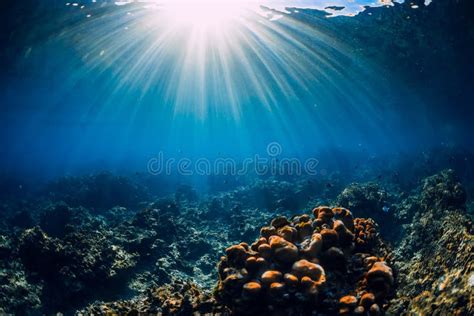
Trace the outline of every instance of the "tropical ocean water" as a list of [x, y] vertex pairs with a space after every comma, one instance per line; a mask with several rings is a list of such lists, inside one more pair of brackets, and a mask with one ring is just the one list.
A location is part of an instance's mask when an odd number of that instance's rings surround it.
[[[395, 254], [425, 249], [406, 250], [411, 219], [423, 217], [422, 209], [461, 209], [467, 222], [472, 216], [473, 168], [474, 7], [472, 0], [441, 0], [227, 1], [143, 0], [129, 1], [3, 0], [0, 6], [0, 200], [2, 205], [0, 219], [0, 313], [36, 314], [62, 312], [73, 313], [97, 301], [115, 301], [144, 295], [146, 289], [169, 284], [176, 278], [194, 282], [207, 292], [217, 283], [216, 265], [225, 248], [241, 241], [252, 243], [261, 227], [278, 215], [290, 216], [321, 204], [349, 207], [356, 216], [375, 218], [383, 236]], [[400, 278], [391, 296], [377, 303], [392, 315], [422, 310], [396, 298], [416, 281]], [[446, 263], [446, 269], [465, 271], [455, 285], [472, 294], [472, 257], [459, 263]], [[472, 304], [457, 297], [457, 304], [449, 305], [450, 295], [438, 303], [447, 312], [472, 312]], [[397, 274], [404, 275], [402, 254], [392, 261]], [[137, 239], [150, 241], [154, 247], [125, 243]], [[75, 258], [88, 249], [95, 249], [85, 262]], [[157, 218], [143, 211], [170, 209]], [[437, 284], [441, 277], [436, 270], [426, 278]], [[192, 238], [196, 244], [180, 244], [181, 239]], [[160, 231], [172, 226], [173, 230], [160, 235]]]

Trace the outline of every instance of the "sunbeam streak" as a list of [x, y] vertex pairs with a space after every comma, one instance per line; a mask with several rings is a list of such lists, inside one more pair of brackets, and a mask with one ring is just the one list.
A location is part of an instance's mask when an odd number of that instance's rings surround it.
[[242, 138], [253, 138], [252, 126], [260, 125], [265, 129], [271, 129], [282, 135], [294, 135], [294, 122], [298, 122], [300, 132], [326, 136], [321, 141], [331, 140], [331, 124], [348, 116], [361, 118], [353, 120], [383, 130], [384, 122], [376, 95], [380, 86], [385, 89], [385, 81], [374, 67], [355, 55], [342, 34], [336, 34], [337, 30], [328, 28], [328, 13], [309, 14], [301, 9], [288, 9], [284, 12], [257, 6], [250, 2], [231, 1], [214, 7], [215, 1], [205, 1], [203, 7], [183, 1], [165, 3], [149, 2], [132, 2], [125, 5], [102, 5], [85, 11], [90, 17], [68, 29], [60, 36], [65, 40], [74, 41], [73, 46], [82, 58], [82, 65], [76, 76], [94, 80], [103, 88], [82, 119], [90, 122], [125, 121], [124, 132], [138, 127], [159, 129], [161, 135], [180, 135], [188, 137], [204, 126], [210, 132], [225, 123], [229, 132], [233, 127], [248, 127], [240, 129]]
[[[171, 107], [175, 113], [193, 114], [201, 118], [217, 113], [239, 119], [244, 106], [262, 107], [275, 112], [280, 105], [307, 98], [320, 98], [323, 93], [314, 88], [322, 84], [332, 86], [334, 81], [343, 76], [341, 62], [348, 58], [344, 47], [320, 31], [297, 21], [288, 16], [275, 21], [275, 12], [262, 9], [256, 10], [250, 2], [231, 1], [215, 6], [218, 1], [204, 1], [203, 6], [194, 4], [189, 1], [172, 1], [159, 4], [146, 5], [134, 3], [101, 13], [96, 17], [79, 26], [82, 32], [95, 29], [95, 34], [84, 38], [78, 43], [92, 72], [111, 70], [115, 75], [115, 90], [132, 89], [141, 91], [141, 98], [156, 96], [157, 107]], [[312, 38], [311, 45], [306, 44], [305, 38]]]

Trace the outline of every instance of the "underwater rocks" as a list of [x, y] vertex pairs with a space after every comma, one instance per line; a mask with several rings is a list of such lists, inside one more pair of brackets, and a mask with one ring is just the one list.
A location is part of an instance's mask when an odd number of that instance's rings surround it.
[[460, 182], [452, 169], [446, 169], [432, 176], [424, 178], [421, 183], [410, 195], [403, 193], [399, 194], [398, 199], [392, 206], [391, 209], [398, 225], [401, 227], [409, 227], [414, 221], [414, 216], [422, 210], [425, 212], [436, 214], [438, 216], [449, 210], [464, 209], [467, 201], [467, 193], [464, 187]]
[[368, 217], [383, 212], [385, 207], [392, 203], [394, 199], [389, 192], [381, 188], [378, 184], [371, 182], [367, 183], [354, 183], [345, 188], [337, 198], [338, 205], [349, 208], [355, 213], [360, 213], [360, 217]]
[[231, 209], [238, 205], [242, 209], [250, 209], [255, 208], [268, 210], [291, 211], [295, 211], [308, 206], [308, 204], [313, 198], [327, 196], [328, 183], [320, 180], [296, 179], [293, 182], [270, 179], [253, 181], [250, 185], [240, 187], [234, 190], [223, 193], [215, 197], [213, 203], [215, 210], [224, 209]]
[[328, 182], [320, 179], [311, 179], [302, 178], [295, 179], [291, 182], [272, 179], [261, 180], [261, 179], [253, 181], [249, 184], [227, 192], [223, 192], [209, 196], [207, 201], [203, 201], [199, 206], [197, 211], [200, 215], [199, 221], [206, 220], [212, 221], [217, 218], [231, 229], [227, 229], [228, 241], [233, 241], [238, 242], [243, 241], [250, 242], [257, 237], [255, 226], [255, 222], [264, 222], [270, 220], [276, 213], [288, 216], [291, 216], [299, 212], [302, 208], [307, 208], [317, 204], [326, 204], [336, 197], [337, 193], [330, 193], [334, 188], [332, 185], [328, 187]]
[[413, 216], [412, 223], [406, 226], [404, 235], [394, 253], [394, 266], [399, 274], [397, 296], [393, 299], [389, 310], [391, 314], [411, 315], [415, 314], [430, 315], [474, 315], [474, 231], [472, 222], [467, 216], [464, 205], [466, 193], [450, 169], [423, 180], [421, 192], [415, 201], [418, 201], [418, 210]]
[[42, 289], [41, 284], [33, 285], [28, 282], [26, 274], [21, 264], [14, 260], [14, 247], [13, 240], [7, 236], [0, 235], [0, 258], [4, 259], [0, 261], [0, 314], [4, 314], [14, 309], [19, 314], [25, 314], [34, 311], [40, 310], [41, 306], [41, 302], [40, 297]]
[[465, 207], [467, 196], [465, 189], [457, 179], [453, 170], [445, 170], [440, 173], [430, 177], [426, 178], [423, 182], [421, 201], [421, 207], [426, 210], [431, 210], [437, 212], [442, 212], [446, 210], [460, 209]]
[[[191, 236], [186, 226], [170, 218], [166, 210], [148, 208], [136, 213], [117, 208], [110, 210], [105, 217], [115, 216], [115, 221], [108, 222], [104, 217], [92, 214], [82, 207], [72, 208], [63, 203], [52, 204], [38, 212], [36, 226], [17, 232], [12, 237], [5, 236], [6, 242], [0, 246], [0, 253], [9, 258], [14, 265], [6, 268], [9, 274], [24, 275], [27, 287], [34, 289], [39, 303], [35, 303], [43, 313], [67, 312], [84, 305], [92, 299], [108, 298], [127, 292], [128, 283], [143, 269], [157, 273], [153, 268], [158, 259], [170, 253], [169, 248], [187, 244], [190, 250], [205, 252], [209, 249], [205, 246], [198, 247], [200, 238], [195, 244], [192, 238], [187, 242], [181, 237], [186, 235]], [[21, 313], [23, 306], [19, 298], [4, 305], [6, 312]], [[11, 283], [11, 277], [0, 280], [0, 288], [7, 287], [10, 292], [15, 288]], [[160, 281], [163, 283], [171, 281], [167, 272]], [[183, 259], [179, 255], [172, 259], [174, 263]], [[9, 264], [7, 260], [0, 260], [0, 264]], [[158, 201], [156, 205], [166, 204]], [[185, 270], [182, 265], [177, 267]]]
[[[250, 245], [242, 243], [229, 247], [219, 263], [219, 281], [215, 292], [217, 300], [237, 314], [293, 314], [304, 315], [316, 310], [322, 314], [381, 314], [393, 292], [394, 278], [392, 270], [384, 258], [388, 255], [387, 250], [378, 237], [373, 224], [365, 225], [365, 219], [353, 219], [351, 212], [344, 208], [317, 207], [313, 211], [313, 217], [306, 214], [289, 219], [280, 216], [272, 220], [271, 225], [263, 227], [259, 239]], [[372, 238], [377, 241], [364, 243]]]
[[217, 314], [223, 314], [226, 310], [224, 306], [219, 306], [210, 295], [204, 294], [202, 290], [192, 283], [180, 281], [175, 281], [160, 287], [156, 287], [148, 289], [145, 294], [137, 298], [127, 301], [120, 301], [108, 303], [97, 303], [88, 307], [85, 309], [76, 313], [76, 315], [108, 315], [112, 314], [125, 315], [136, 315], [140, 314], [155, 315], [191, 315], [196, 314], [200, 315], [208, 313]]
[[82, 229], [88, 229], [93, 230], [101, 228], [103, 225], [103, 221], [99, 218], [91, 216], [88, 210], [82, 207], [77, 207], [73, 208], [62, 202], [47, 205], [44, 209], [40, 210], [38, 217], [38, 224], [45, 233], [52, 237], [62, 238], [75, 230], [79, 227]]
[[66, 304], [79, 304], [92, 294], [90, 290], [93, 287], [96, 294], [110, 286], [116, 284], [125, 277], [127, 272], [136, 266], [137, 261], [136, 254], [126, 252], [122, 247], [108, 244], [103, 241], [107, 236], [99, 232], [83, 232], [79, 231], [69, 234], [63, 239], [52, 238], [45, 233], [38, 227], [26, 230], [20, 237], [18, 249], [18, 257], [30, 275], [34, 274], [41, 279], [45, 286], [42, 298], [43, 304], [62, 310], [69, 307], [62, 302], [69, 302]]
[[385, 224], [380, 229], [382, 236], [387, 239], [393, 240], [398, 233], [397, 219], [394, 216], [394, 204], [396, 197], [375, 183], [370, 182], [368, 183], [352, 183], [339, 194], [336, 200], [336, 204], [350, 209], [356, 216], [366, 218], [373, 218], [376, 222]]
[[33, 285], [28, 282], [27, 276], [20, 266], [14, 263], [0, 266], [0, 314], [4, 315], [14, 310], [20, 315], [29, 314], [40, 311], [42, 303], [40, 298], [42, 290], [42, 286], [38, 284]]
[[[35, 314], [72, 313], [76, 310], [95, 314], [158, 313], [188, 315], [195, 313], [283, 313], [332, 315], [337, 314], [377, 314], [398, 315], [425, 314], [472, 314], [473, 245], [472, 226], [464, 210], [465, 191], [451, 171], [444, 171], [422, 181], [420, 187], [408, 193], [398, 193], [389, 185], [351, 185], [344, 192], [363, 192], [359, 194], [341, 194], [347, 203], [361, 208], [357, 211], [341, 208], [317, 208], [311, 216], [292, 209], [260, 207], [261, 200], [252, 202], [252, 188], [261, 185], [278, 187], [269, 191], [280, 192], [280, 181], [259, 181], [233, 191], [211, 194], [196, 201], [190, 188], [183, 188], [170, 197], [151, 201], [139, 211], [117, 207], [98, 213], [83, 207], [71, 207], [64, 203], [25, 201], [20, 208], [13, 207], [6, 217], [11, 222], [10, 214], [30, 214], [26, 229], [18, 226], [0, 231], [0, 307], [0, 313]], [[388, 200], [395, 222], [379, 221], [370, 213]], [[381, 242], [380, 229], [400, 232], [389, 240], [391, 248]], [[308, 180], [297, 181], [291, 194], [303, 188]], [[327, 203], [335, 206], [338, 200], [335, 195]], [[310, 201], [319, 201], [319, 193], [313, 193]], [[226, 255], [217, 270], [216, 266], [221, 255]], [[259, 231], [257, 223], [270, 223]], [[217, 281], [219, 286], [211, 293]]]

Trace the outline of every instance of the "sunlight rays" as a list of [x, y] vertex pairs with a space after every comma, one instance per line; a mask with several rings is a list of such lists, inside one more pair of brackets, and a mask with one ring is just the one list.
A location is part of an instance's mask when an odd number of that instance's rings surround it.
[[[175, 112], [191, 111], [205, 116], [207, 100], [211, 98], [215, 104], [221, 104], [221, 110], [228, 108], [230, 113], [238, 118], [239, 105], [257, 97], [261, 104], [269, 109], [274, 108], [280, 99], [271, 92], [276, 88], [287, 97], [295, 97], [295, 88], [308, 90], [311, 82], [327, 76], [322, 68], [327, 67], [327, 63], [322, 56], [327, 47], [321, 47], [321, 52], [311, 51], [296, 40], [290, 32], [291, 20], [276, 22], [262, 16], [254, 11], [246, 9], [217, 29], [209, 24], [183, 24], [179, 21], [171, 23], [166, 9], [135, 6], [128, 5], [126, 13], [123, 9], [106, 15], [98, 19], [89, 21], [83, 28], [98, 30], [93, 40], [86, 40], [81, 43], [82, 49], [89, 51], [86, 58], [94, 70], [112, 69], [117, 75], [118, 84], [117, 89], [124, 87], [139, 89], [145, 94], [152, 91], [161, 92], [163, 103], [174, 103]], [[117, 31], [116, 22], [122, 15], [130, 22]], [[311, 30], [313, 36], [325, 36], [315, 30]], [[315, 66], [309, 71], [308, 63]]]
[[[367, 82], [380, 82], [372, 68], [352, 54], [350, 47], [327, 29], [327, 17], [322, 14], [313, 16], [290, 9], [291, 14], [278, 12], [278, 19], [274, 19], [275, 12], [265, 8], [251, 9], [248, 3], [212, 22], [193, 17], [190, 22], [182, 17], [201, 12], [211, 19], [216, 13], [208, 8], [200, 10], [189, 9], [180, 18], [176, 17], [178, 5], [168, 8], [154, 4], [133, 2], [126, 5], [101, 7], [82, 23], [62, 34], [65, 39], [72, 40], [84, 63], [83, 77], [99, 77], [108, 88], [101, 90], [100, 103], [85, 120], [99, 121], [128, 118], [126, 129], [132, 130], [138, 126], [158, 126], [169, 135], [197, 130], [204, 124], [210, 131], [215, 124], [226, 124], [229, 129], [233, 126], [246, 125], [250, 128], [261, 123], [283, 135], [293, 134], [295, 124], [325, 135], [330, 139], [331, 127], [327, 117], [331, 122], [350, 113], [362, 116], [368, 121], [378, 119], [371, 124], [383, 125], [372, 97], [376, 88], [368, 86]], [[312, 23], [302, 22], [297, 15], [310, 19]], [[224, 10], [223, 5], [216, 12]]]

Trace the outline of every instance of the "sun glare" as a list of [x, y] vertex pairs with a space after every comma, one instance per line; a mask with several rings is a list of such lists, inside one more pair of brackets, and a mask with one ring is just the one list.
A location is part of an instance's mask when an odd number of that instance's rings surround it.
[[[145, 106], [153, 103], [157, 112], [170, 110], [174, 115], [198, 118], [203, 121], [208, 117], [220, 116], [239, 121], [244, 114], [247, 107], [255, 107], [259, 110], [276, 113], [287, 104], [292, 104], [291, 110], [310, 101], [311, 107], [303, 107], [308, 113], [315, 108], [311, 105], [325, 102], [329, 90], [337, 89], [337, 95], [347, 94], [348, 89], [335, 84], [336, 78], [340, 78], [340, 82], [349, 81], [345, 65], [351, 56], [344, 46], [319, 29], [299, 20], [292, 10], [286, 12], [276, 11], [262, 3], [287, 2], [274, 0], [128, 0], [118, 4], [105, 12], [94, 14], [83, 23], [70, 30], [73, 39], [79, 34], [90, 34], [93, 29], [93, 35], [80, 37], [78, 47], [84, 54], [87, 70], [105, 74], [112, 73], [114, 78], [112, 96], [125, 92], [137, 96], [138, 104]], [[352, 87], [361, 89], [349, 94], [353, 100], [363, 88], [351, 83], [356, 80], [350, 80]], [[137, 105], [136, 112], [143, 110]], [[357, 69], [350, 73], [359, 73]]]
[[203, 31], [219, 30], [221, 32], [242, 18], [251, 7], [251, 2], [243, 0], [168, 0], [160, 3], [161, 10], [167, 22], [179, 27], [186, 27]]

